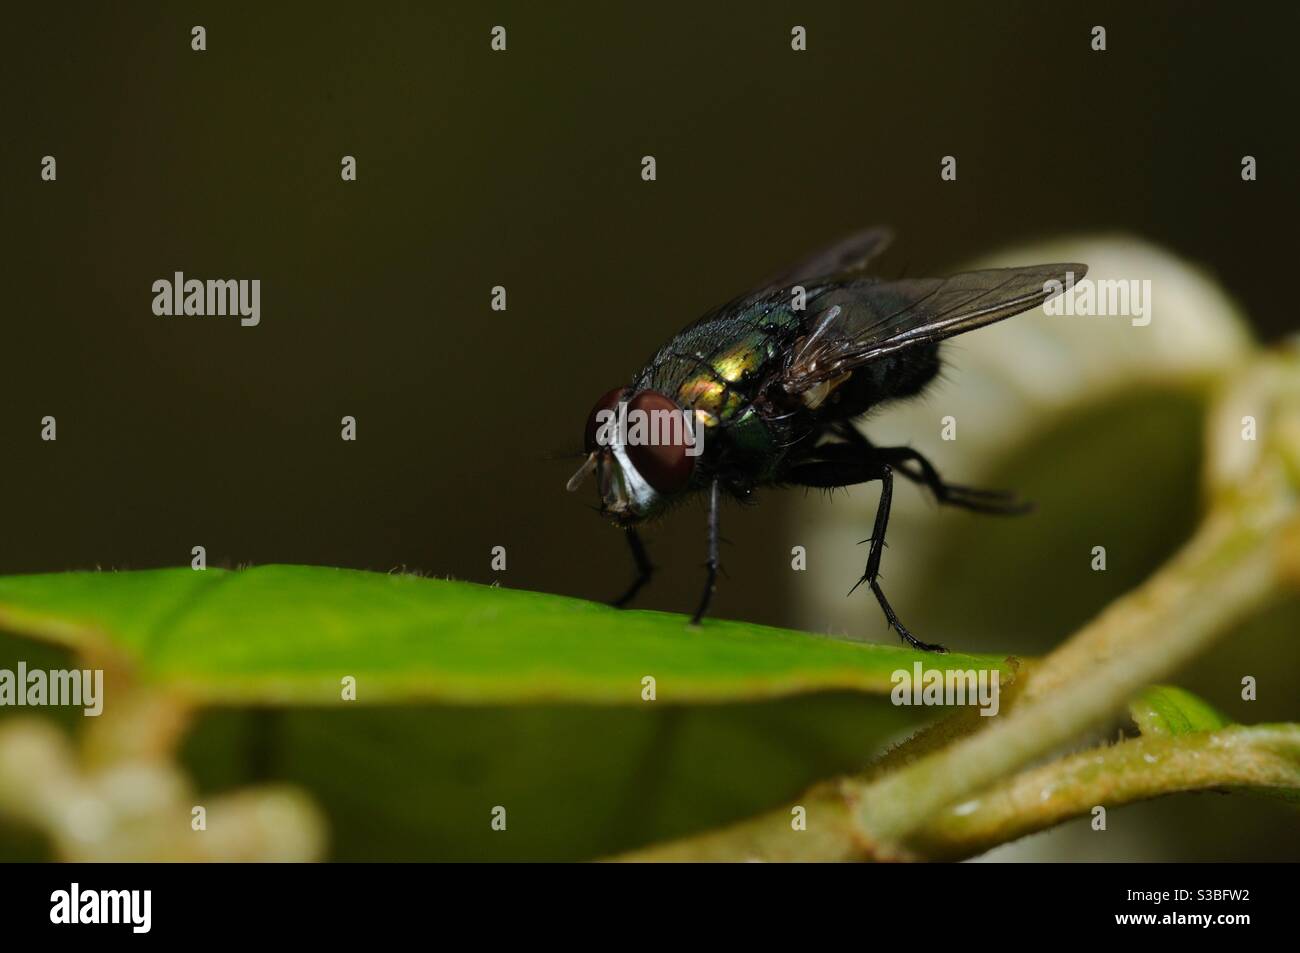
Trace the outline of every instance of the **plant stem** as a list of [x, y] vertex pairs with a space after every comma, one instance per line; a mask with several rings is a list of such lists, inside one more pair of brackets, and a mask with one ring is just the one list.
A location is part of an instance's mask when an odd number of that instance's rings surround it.
[[909, 844], [929, 859], [954, 860], [977, 855], [999, 844], [1051, 827], [1070, 818], [1085, 815], [1098, 806], [1112, 807], [1173, 792], [1237, 786], [1300, 790], [1300, 725], [1232, 726], [1211, 732], [1141, 738], [1083, 752], [1026, 772], [981, 792], [973, 799], [946, 809], [920, 829]]
[[[1016, 707], [985, 730], [869, 783], [849, 787], [859, 836], [885, 856], [907, 855], [904, 842], [938, 811], [1045, 755], [1101, 724], [1146, 685], [1160, 680], [1209, 646], [1220, 635], [1294, 582], [1291, 548], [1300, 522], [1290, 440], [1300, 419], [1300, 352], [1270, 354], [1247, 368], [1220, 401], [1220, 407], [1249, 407], [1268, 430], [1266, 439], [1249, 448], [1231, 482], [1210, 483], [1217, 494], [1211, 510], [1191, 540], [1148, 581], [1113, 604], [1047, 658], [1028, 680]], [[1221, 412], [1212, 416], [1211, 463], [1230, 452], [1242, 458], [1239, 426]]]
[[1149, 581], [1115, 603], [1048, 658], [1028, 680], [1020, 701], [1008, 714], [984, 730], [883, 777], [848, 790], [860, 833], [890, 856], [900, 851], [904, 840], [943, 807], [986, 786], [1102, 724], [1144, 687], [1172, 672], [1205, 648], [1234, 621], [1251, 613], [1278, 588], [1274, 542], [1280, 526], [1274, 521], [1245, 520], [1221, 511], [1211, 515], [1190, 543]]

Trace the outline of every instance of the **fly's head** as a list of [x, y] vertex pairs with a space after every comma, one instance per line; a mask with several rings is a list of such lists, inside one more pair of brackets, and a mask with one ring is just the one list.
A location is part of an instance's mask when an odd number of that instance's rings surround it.
[[591, 472], [595, 472], [602, 513], [622, 526], [631, 526], [655, 513], [673, 496], [688, 489], [701, 448], [703, 427], [697, 425], [695, 415], [682, 409], [674, 399], [654, 390], [633, 391], [618, 387], [602, 396], [589, 413], [584, 434], [584, 449], [588, 457], [566, 485], [569, 492], [577, 489]]

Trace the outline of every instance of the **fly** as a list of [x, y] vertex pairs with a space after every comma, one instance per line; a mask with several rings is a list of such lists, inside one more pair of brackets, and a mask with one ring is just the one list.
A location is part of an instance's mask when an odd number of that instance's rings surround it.
[[901, 623], [878, 582], [895, 474], [926, 487], [940, 503], [988, 514], [1013, 515], [1029, 509], [1011, 493], [948, 483], [922, 454], [908, 447], [875, 446], [852, 422], [885, 402], [918, 396], [940, 370], [939, 342], [1040, 306], [1088, 270], [1086, 264], [1066, 263], [971, 271], [947, 277], [883, 281], [865, 274], [868, 264], [890, 243], [891, 232], [877, 227], [853, 235], [803, 261], [775, 279], [700, 318], [667, 343], [628, 382], [602, 395], [588, 416], [584, 437], [585, 461], [567, 484], [570, 491], [595, 474], [603, 514], [623, 529], [636, 567], [636, 577], [615, 605], [627, 606], [654, 572], [637, 527], [686, 495], [703, 492], [708, 501], [706, 586], [691, 622], [698, 624], [709, 608], [719, 567], [719, 509], [723, 494], [744, 501], [760, 487], [840, 488], [876, 481], [883, 483], [864, 573], [850, 592], [865, 584], [876, 597], [890, 627], [907, 643], [920, 650], [943, 652], [943, 646], [921, 642]]

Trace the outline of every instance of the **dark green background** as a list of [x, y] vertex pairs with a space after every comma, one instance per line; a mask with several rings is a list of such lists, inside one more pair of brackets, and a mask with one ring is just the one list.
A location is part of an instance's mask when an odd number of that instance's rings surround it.
[[[214, 563], [315, 562], [378, 569], [400, 566], [488, 581], [491, 546], [509, 547], [507, 585], [600, 597], [620, 589], [629, 571], [618, 536], [561, 487], [576, 463], [547, 457], [576, 449], [588, 407], [684, 323], [819, 243], [862, 224], [891, 223], [901, 236], [886, 271], [939, 272], [1000, 243], [1081, 230], [1132, 230], [1211, 266], [1269, 336], [1295, 326], [1290, 219], [1298, 204], [1291, 32], [1244, 4], [429, 4], [400, 5], [98, 4], [9, 12], [3, 82], [4, 320], [0, 325], [0, 500], [4, 501], [0, 572], [183, 564], [201, 543]], [[718, 612], [781, 623], [788, 545], [765, 537], [781, 518], [779, 494], [754, 511], [727, 512], [728, 568]], [[151, 282], [178, 269], [193, 277], [261, 278], [263, 324], [153, 316]], [[701, 513], [687, 509], [654, 535], [655, 556], [668, 567], [645, 604], [680, 609], [695, 600], [703, 546]], [[506, 24], [510, 51], [493, 56], [487, 31]], [[958, 183], [939, 182], [939, 158], [958, 156]], [[1239, 158], [1257, 155], [1261, 180], [1240, 182]], [[789, 51], [793, 23], [809, 28], [809, 52]], [[358, 443], [338, 439], [341, 415], [359, 418]], [[1092, 24], [1108, 27], [1108, 52], [1089, 51]], [[43, 415], [58, 417], [58, 443], [38, 440]], [[489, 288], [508, 287], [509, 311], [489, 310]], [[658, 182], [640, 181], [641, 155], [658, 157]], [[42, 155], [58, 157], [58, 182], [38, 179]], [[340, 181], [341, 155], [357, 156], [359, 181]], [[189, 28], [207, 26], [208, 51], [190, 51]]]

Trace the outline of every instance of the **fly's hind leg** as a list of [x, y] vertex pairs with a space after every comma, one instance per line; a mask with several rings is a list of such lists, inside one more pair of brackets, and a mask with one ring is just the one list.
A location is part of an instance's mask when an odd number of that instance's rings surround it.
[[892, 466], [900, 474], [913, 482], [927, 486], [939, 503], [953, 506], [988, 515], [1022, 515], [1034, 509], [1032, 503], [1018, 499], [1014, 492], [984, 489], [946, 482], [927, 458], [918, 451], [908, 447], [875, 447], [856, 429], [846, 423], [837, 432], [848, 442], [842, 447], [854, 457], [868, 452], [874, 458]]
[[876, 597], [890, 627], [907, 643], [918, 650], [930, 652], [947, 652], [943, 646], [924, 642], [916, 638], [901, 622], [885, 595], [879, 583], [879, 571], [892, 500], [893, 472], [889, 464], [873, 458], [870, 447], [856, 459], [822, 460], [800, 464], [793, 468], [787, 479], [796, 485], [824, 488], [836, 488], [878, 480], [883, 484], [875, 518], [868, 559], [863, 576], [850, 592], [850, 594], [865, 582]]
[[881, 494], [877, 509], [866, 567], [863, 575], [850, 591], [850, 594], [865, 582], [875, 596], [890, 626], [911, 646], [922, 651], [943, 653], [947, 651], [942, 645], [921, 642], [901, 623], [885, 595], [878, 581], [879, 569], [892, 500], [893, 474], [889, 464], [880, 464]]

